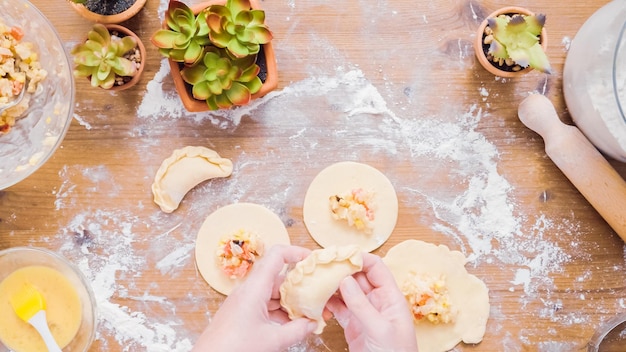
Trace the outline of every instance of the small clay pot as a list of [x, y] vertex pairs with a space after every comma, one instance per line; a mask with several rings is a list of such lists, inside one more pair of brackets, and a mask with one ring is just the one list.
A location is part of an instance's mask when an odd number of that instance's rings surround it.
[[[191, 86], [184, 81], [181, 75], [181, 64], [168, 58], [172, 78], [174, 82], [175, 87], [186, 110], [193, 112], [200, 112], [210, 110], [205, 100], [199, 100], [194, 98], [191, 92]], [[261, 45], [261, 52], [259, 52], [259, 57], [264, 58], [264, 64], [257, 59], [257, 65], [265, 67], [266, 74], [266, 78], [259, 91], [251, 96], [251, 100], [257, 99], [262, 97], [276, 88], [278, 84], [278, 74], [275, 55], [271, 40], [269, 43]], [[217, 4], [222, 5], [227, 2], [224, 0], [212, 0], [190, 6], [194, 14], [198, 14], [204, 9], [212, 5]], [[250, 0], [251, 8], [256, 9], [261, 9], [257, 0]], [[168, 28], [164, 20], [162, 28]]]
[[[495, 11], [485, 18], [478, 28], [476, 34], [476, 38], [474, 42], [474, 51], [479, 62], [486, 70], [495, 75], [506, 78], [511, 78], [520, 76], [534, 70], [530, 67], [527, 67], [519, 71], [508, 71], [500, 69], [496, 64], [489, 60], [488, 61], [483, 43], [485, 35], [484, 33], [485, 29], [488, 25], [488, 19], [497, 17], [497, 16], [505, 14], [512, 15], [516, 14], [527, 15], [533, 15], [534, 13], [522, 7], [510, 6], [512, 7], [505, 7]], [[547, 48], [547, 35], [545, 27], [543, 27], [539, 37], [540, 44], [545, 52]]]
[[[109, 33], [116, 31], [122, 36], [131, 36], [135, 38], [141, 57], [141, 61], [136, 73], [129, 81], [122, 85], [116, 85], [106, 90], [113, 91], [119, 91], [128, 89], [132, 87], [138, 83], [141, 75], [145, 67], [146, 59], [146, 50], [144, 45], [140, 38], [131, 30], [123, 26], [115, 24], [107, 24], [103, 25], [109, 30]], [[87, 77], [87, 80], [91, 81], [91, 77]]]
[[82, 4], [75, 3], [70, 0], [70, 4], [75, 11], [83, 17], [88, 20], [92, 22], [100, 23], [105, 24], [117, 24], [125, 21], [136, 15], [144, 6], [147, 0], [136, 0], [132, 6], [126, 10], [120, 13], [112, 15], [103, 15], [93, 12], [88, 9]]

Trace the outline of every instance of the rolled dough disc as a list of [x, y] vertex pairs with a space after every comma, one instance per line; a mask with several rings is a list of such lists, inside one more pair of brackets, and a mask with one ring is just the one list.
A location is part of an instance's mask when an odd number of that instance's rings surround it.
[[[369, 252], [379, 247], [389, 238], [395, 227], [398, 215], [398, 201], [394, 187], [385, 175], [375, 168], [365, 164], [354, 162], [339, 162], [329, 166], [321, 171], [313, 180], [306, 193], [303, 208], [303, 214], [304, 222], [312, 238], [322, 247], [356, 245], [364, 251]], [[369, 234], [348, 225], [347, 221], [333, 219], [329, 204], [329, 196], [346, 193], [355, 188], [361, 188], [366, 191], [374, 193], [375, 217], [373, 221], [373, 232]]]
[[419, 275], [425, 274], [438, 276], [441, 274], [445, 276], [448, 290], [450, 304], [459, 310], [453, 323], [432, 324], [425, 319], [415, 323], [416, 338], [420, 352], [442, 352], [451, 350], [461, 341], [474, 344], [481, 342], [485, 332], [490, 309], [488, 289], [482, 280], [473, 275], [469, 274], [465, 268], [466, 260], [465, 256], [459, 251], [451, 251], [446, 245], [437, 245], [416, 240], [406, 240], [391, 248], [382, 261], [389, 267], [399, 287], [402, 288], [406, 279], [413, 273]]
[[229, 295], [233, 288], [246, 278], [231, 279], [218, 267], [216, 253], [218, 245], [222, 237], [235, 233], [241, 229], [255, 233], [263, 239], [265, 253], [275, 244], [290, 245], [290, 239], [287, 231], [283, 223], [277, 215], [270, 210], [260, 205], [251, 203], [235, 203], [218, 209], [207, 217], [199, 230], [196, 241], [195, 253], [196, 265], [201, 275], [212, 288], [225, 295]]

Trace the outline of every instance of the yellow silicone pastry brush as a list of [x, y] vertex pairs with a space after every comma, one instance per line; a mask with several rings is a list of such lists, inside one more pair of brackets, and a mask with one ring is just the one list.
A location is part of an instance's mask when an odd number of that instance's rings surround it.
[[51, 333], [48, 326], [46, 316], [46, 303], [43, 296], [40, 291], [31, 284], [25, 283], [21, 289], [10, 298], [10, 302], [17, 316], [34, 327], [42, 337], [47, 347], [49, 352], [62, 352]]

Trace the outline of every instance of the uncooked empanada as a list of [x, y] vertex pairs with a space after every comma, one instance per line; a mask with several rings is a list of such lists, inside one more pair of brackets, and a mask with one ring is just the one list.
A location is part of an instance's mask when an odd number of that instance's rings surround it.
[[[389, 249], [383, 261], [389, 268], [399, 286], [405, 295], [414, 314], [416, 338], [420, 352], [440, 352], [452, 350], [460, 341], [470, 344], [477, 344], [483, 339], [490, 311], [488, 289], [483, 281], [466, 271], [466, 258], [460, 251], [451, 251], [446, 245], [437, 245], [417, 240], [406, 240]], [[428, 297], [422, 297], [423, 305], [433, 304], [422, 314], [418, 313], [409, 300], [415, 292], [420, 296], [424, 294], [413, 290], [422, 284], [431, 282], [437, 287], [430, 286], [442, 299], [432, 300]], [[428, 315], [429, 309], [436, 314], [445, 313], [435, 318]]]
[[209, 179], [219, 177], [227, 177], [232, 173], [233, 167], [232, 162], [228, 159], [220, 157], [218, 153], [211, 149], [205, 147], [193, 146], [188, 146], [183, 148], [175, 150], [171, 156], [163, 161], [160, 167], [157, 171], [152, 188], [155, 203], [160, 206], [161, 210], [167, 213], [173, 212], [179, 205], [186, 193], [200, 183]]
[[[307, 229], [314, 240], [322, 247], [350, 245], [358, 245], [363, 251], [370, 252], [379, 247], [389, 238], [395, 227], [398, 215], [398, 200], [392, 183], [383, 173], [370, 165], [355, 162], [345, 161], [332, 164], [318, 173], [309, 186], [305, 195], [303, 207], [303, 219]], [[372, 210], [371, 217], [365, 224], [364, 228], [355, 225], [335, 214], [329, 201], [330, 197], [342, 196], [353, 192], [363, 192], [367, 201], [367, 206]]]
[[326, 325], [322, 315], [325, 306], [329, 299], [337, 290], [341, 282], [344, 278], [361, 270], [363, 265], [362, 250], [356, 245], [350, 246], [334, 246], [313, 251], [308, 257], [297, 263], [293, 269], [289, 271], [280, 287], [281, 305], [289, 315], [290, 319], [305, 317], [317, 321], [318, 325], [315, 333], [320, 334]]

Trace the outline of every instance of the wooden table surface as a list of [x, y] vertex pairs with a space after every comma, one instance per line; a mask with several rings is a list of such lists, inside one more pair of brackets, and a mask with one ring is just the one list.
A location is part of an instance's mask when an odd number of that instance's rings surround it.
[[[77, 263], [92, 283], [99, 306], [99, 331], [90, 351], [187, 351], [225, 298], [204, 283], [195, 266], [193, 253], [195, 237], [205, 217], [220, 207], [237, 202], [260, 203], [280, 215], [294, 244], [318, 249], [302, 222], [302, 202], [308, 185], [319, 170], [336, 161], [354, 160], [376, 166], [394, 183], [399, 199], [399, 220], [391, 238], [374, 253], [383, 256], [393, 245], [410, 238], [446, 245], [469, 256], [468, 271], [485, 281], [489, 289], [491, 312], [483, 342], [476, 346], [458, 345], [458, 351], [582, 351], [597, 327], [626, 308], [625, 245], [546, 155], [542, 138], [518, 121], [517, 106], [532, 91], [546, 92], [563, 121], [571, 123], [562, 94], [562, 72], [569, 44], [584, 21], [608, 0], [573, 1], [519, 0], [516, 4], [547, 15], [548, 54], [555, 72], [548, 76], [534, 71], [517, 80], [498, 79], [477, 65], [472, 48], [476, 28], [487, 14], [511, 2], [492, 0], [435, 0], [337, 1], [287, 0], [261, 1], [273, 36], [280, 78], [278, 90], [249, 106], [224, 113], [185, 113], [174, 91], [168, 67], [148, 38], [159, 26], [167, 0], [148, 0], [144, 10], [124, 24], [138, 33], [148, 48], [147, 66], [138, 86], [117, 94], [90, 87], [84, 79], [77, 82], [75, 117], [61, 147], [43, 167], [20, 183], [0, 192], [0, 250], [16, 246], [38, 246], [58, 251]], [[173, 150], [189, 145], [203, 145], [234, 161], [232, 177], [205, 182], [193, 189], [174, 213], [165, 215], [153, 202], [150, 187], [157, 169]], [[32, 0], [57, 28], [69, 51], [92, 25], [73, 11], [65, 0]], [[324, 333], [293, 347], [292, 351], [347, 351], [341, 328], [332, 321]], [[626, 164], [610, 161], [623, 178], [626, 174]]]

